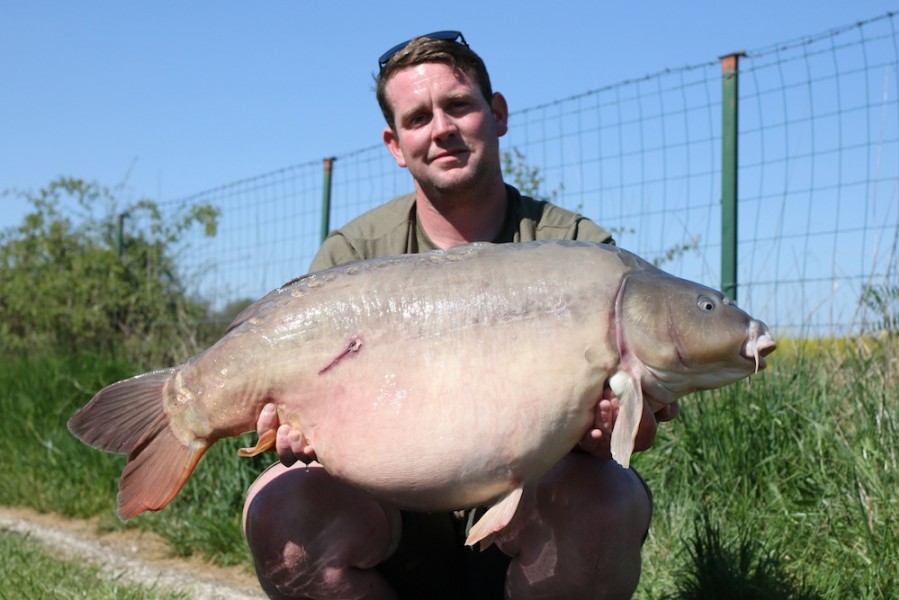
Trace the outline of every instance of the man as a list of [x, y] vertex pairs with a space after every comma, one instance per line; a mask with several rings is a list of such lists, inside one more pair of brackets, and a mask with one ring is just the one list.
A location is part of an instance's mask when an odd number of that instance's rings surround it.
[[[633, 593], [640, 575], [640, 550], [652, 516], [650, 492], [635, 471], [623, 469], [610, 459], [608, 440], [616, 414], [616, 401], [608, 390], [597, 401], [596, 426], [567, 457], [537, 482], [527, 487], [515, 516], [485, 553], [463, 548], [466, 529], [482, 511], [430, 514], [401, 511], [331, 478], [317, 463], [301, 432], [279, 425], [273, 406], [265, 407], [257, 427], [260, 434], [277, 427], [277, 450], [282, 462], [271, 467], [250, 487], [244, 511], [245, 530], [261, 584], [272, 598], [499, 598], [504, 594], [510, 598], [627, 598]], [[312, 264], [312, 271], [360, 259], [445, 248], [475, 241], [516, 242], [537, 239], [577, 239], [613, 243], [609, 234], [582, 216], [523, 196], [503, 182], [498, 139], [508, 131], [508, 109], [503, 95], [492, 91], [485, 66], [458, 32], [436, 32], [396, 46], [381, 57], [376, 82], [378, 99], [386, 120], [383, 141], [399, 165], [412, 173], [415, 190], [359, 217], [327, 238]], [[646, 406], [636, 449], [651, 446], [657, 421], [673, 418], [677, 406], [654, 416]]]

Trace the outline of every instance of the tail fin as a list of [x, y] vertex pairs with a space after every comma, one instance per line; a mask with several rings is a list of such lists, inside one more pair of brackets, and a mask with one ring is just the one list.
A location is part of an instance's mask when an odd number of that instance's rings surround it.
[[128, 519], [148, 510], [156, 511], [166, 506], [180, 491], [209, 445], [205, 440], [198, 439], [187, 445], [176, 436], [170, 427], [169, 418], [164, 409], [164, 390], [176, 369], [168, 369], [152, 372], [113, 384], [103, 389], [84, 407], [69, 420], [68, 425], [71, 432], [88, 445], [111, 452], [128, 454], [128, 461], [120, 482], [118, 500], [118, 514], [123, 519]]

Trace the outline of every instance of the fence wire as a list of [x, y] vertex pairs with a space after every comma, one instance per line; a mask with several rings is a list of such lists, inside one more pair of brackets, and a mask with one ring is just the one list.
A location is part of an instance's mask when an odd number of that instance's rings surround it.
[[[782, 336], [852, 335], [877, 329], [879, 323], [899, 311], [899, 251], [899, 49], [895, 12], [884, 16], [746, 53], [740, 60], [739, 149], [738, 295], [741, 306], [766, 320]], [[722, 77], [718, 58], [705, 63], [632, 79], [512, 113], [502, 149], [540, 170], [542, 193], [561, 206], [582, 212], [613, 232], [618, 243], [676, 274], [716, 287], [720, 286]], [[222, 209], [222, 222], [217, 238], [191, 240], [191, 265], [199, 289], [215, 291], [216, 306], [259, 296], [306, 270], [319, 244], [323, 187], [322, 162], [317, 160], [211, 189], [178, 202], [208, 202]], [[412, 181], [380, 144], [336, 157], [332, 178], [330, 226], [335, 228], [390, 198], [412, 190]]]

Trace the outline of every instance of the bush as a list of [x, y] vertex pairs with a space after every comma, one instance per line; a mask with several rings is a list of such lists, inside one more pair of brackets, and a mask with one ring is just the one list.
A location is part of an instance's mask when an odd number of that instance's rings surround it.
[[83, 351], [108, 353], [122, 350], [137, 362], [152, 356], [157, 361], [182, 357], [194, 347], [170, 348], [158, 340], [192, 340], [183, 323], [204, 317], [207, 307], [202, 301], [188, 297], [175, 264], [177, 245], [184, 233], [194, 226], [203, 226], [207, 235], [214, 235], [218, 211], [209, 205], [195, 205], [165, 219], [154, 201], [142, 200], [125, 205], [109, 189], [77, 179], [61, 178], [36, 193], [22, 194], [32, 207], [21, 226], [0, 233], [0, 352], [45, 351], [78, 353]]

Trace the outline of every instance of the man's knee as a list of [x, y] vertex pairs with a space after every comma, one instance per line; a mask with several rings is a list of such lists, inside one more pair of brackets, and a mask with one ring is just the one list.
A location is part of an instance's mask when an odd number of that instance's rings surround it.
[[[599, 461], [591, 457], [582, 457], [586, 467], [571, 469], [571, 477], [562, 483], [569, 488], [571, 506], [574, 513], [583, 516], [583, 525], [587, 530], [602, 532], [622, 545], [639, 551], [649, 527], [652, 514], [652, 502], [650, 490], [637, 472], [632, 469], [625, 469], [613, 461], [605, 460]], [[578, 536], [586, 543], [592, 541], [603, 543], [600, 536]]]
[[499, 542], [500, 548], [514, 557], [506, 586], [512, 597], [550, 597], [565, 590], [568, 597], [599, 598], [627, 598], [636, 588], [641, 569], [640, 549], [651, 518], [651, 500], [646, 487], [634, 471], [624, 469], [612, 461], [600, 460], [585, 454], [572, 454], [541, 479], [526, 490], [519, 512]]
[[366, 495], [335, 480], [320, 468], [302, 466], [287, 468], [277, 464], [260, 477], [249, 489], [244, 510], [244, 527], [247, 540], [262, 587], [273, 597], [328, 597], [320, 595], [340, 593], [352, 598], [356, 589], [387, 587], [372, 567], [384, 560], [393, 552], [401, 525], [398, 512], [386, 509]]

